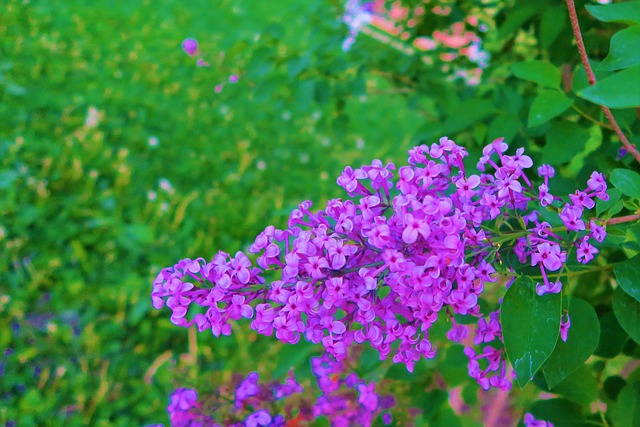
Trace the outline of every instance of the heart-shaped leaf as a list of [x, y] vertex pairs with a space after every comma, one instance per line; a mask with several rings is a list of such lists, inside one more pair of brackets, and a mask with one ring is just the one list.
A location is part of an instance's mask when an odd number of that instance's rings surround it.
[[613, 185], [617, 188], [624, 194], [630, 197], [636, 198], [640, 198], [640, 175], [634, 171], [626, 169], [614, 169], [611, 174], [610, 179]]
[[594, 308], [587, 302], [577, 298], [572, 298], [568, 312], [571, 322], [566, 342], [559, 339], [553, 352], [542, 368], [543, 373], [550, 389], [554, 387], [578, 368], [592, 355], [598, 344], [600, 332], [600, 324]]
[[529, 277], [523, 276], [516, 279], [504, 296], [501, 308], [501, 320], [505, 349], [517, 376], [517, 381], [521, 388], [526, 385], [554, 350], [559, 334], [561, 311], [561, 294], [546, 294], [542, 296], [536, 295], [535, 284]]
[[617, 72], [601, 80], [598, 80], [596, 84], [586, 88], [578, 92], [578, 96], [594, 103], [612, 108], [632, 108], [640, 106], [640, 85], [637, 84], [640, 79], [640, 63], [633, 66], [622, 71]]
[[557, 90], [544, 89], [537, 95], [532, 104], [529, 112], [528, 121], [528, 127], [534, 127], [545, 123], [555, 117], [561, 114], [566, 110], [573, 105], [573, 100], [569, 99], [565, 94]]

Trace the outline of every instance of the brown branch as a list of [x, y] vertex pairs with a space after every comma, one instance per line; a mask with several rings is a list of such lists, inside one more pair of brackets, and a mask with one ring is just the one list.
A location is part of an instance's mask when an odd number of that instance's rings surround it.
[[640, 221], [640, 214], [635, 214], [637, 215], [630, 215], [622, 217], [612, 218], [604, 222], [608, 225], [618, 224], [623, 223], [636, 221]]
[[[596, 77], [590, 65], [583, 39], [581, 33], [574, 0], [566, 0], [567, 5], [573, 31], [576, 41], [581, 60], [586, 72], [589, 84], [592, 86], [596, 83]], [[609, 108], [605, 106], [601, 106], [602, 110], [609, 121], [616, 135], [617, 135], [625, 149], [640, 163], [640, 152], [629, 141], [620, 128]]]

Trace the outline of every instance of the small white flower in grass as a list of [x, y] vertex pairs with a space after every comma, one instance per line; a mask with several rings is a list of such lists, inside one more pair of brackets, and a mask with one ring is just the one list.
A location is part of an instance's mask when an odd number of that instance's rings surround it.
[[85, 126], [89, 127], [90, 128], [95, 128], [99, 123], [100, 116], [99, 111], [94, 107], [92, 106], [88, 108], [87, 114], [85, 120]]
[[165, 178], [161, 178], [158, 182], [158, 186], [164, 191], [170, 194], [174, 194], [175, 191], [170, 182]]

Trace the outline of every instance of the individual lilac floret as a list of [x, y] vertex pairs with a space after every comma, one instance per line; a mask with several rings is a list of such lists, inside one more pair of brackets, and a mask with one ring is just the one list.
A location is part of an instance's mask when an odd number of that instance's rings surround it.
[[606, 230], [604, 226], [598, 225], [595, 221], [591, 220], [589, 230], [590, 228], [590, 236], [594, 238], [597, 242], [603, 242], [606, 237]]
[[550, 422], [542, 420], [538, 420], [530, 413], [526, 413], [524, 419], [524, 423], [525, 427], [554, 427], [554, 425]]
[[248, 427], [267, 426], [271, 423], [272, 419], [271, 415], [265, 410], [260, 410], [248, 416], [245, 420], [245, 426]]
[[182, 43], [182, 47], [185, 52], [186, 53], [190, 56], [195, 56], [198, 52], [198, 41], [192, 38], [186, 38]]
[[589, 236], [584, 236], [579, 242], [576, 252], [576, 256], [578, 261], [585, 264], [589, 262], [593, 259], [595, 254], [599, 253], [598, 249], [589, 243]]
[[567, 319], [566, 320], [562, 319], [560, 326], [560, 336], [563, 342], [566, 342], [568, 337], [568, 332], [570, 328], [571, 323], [569, 314], [567, 313], [562, 317]]

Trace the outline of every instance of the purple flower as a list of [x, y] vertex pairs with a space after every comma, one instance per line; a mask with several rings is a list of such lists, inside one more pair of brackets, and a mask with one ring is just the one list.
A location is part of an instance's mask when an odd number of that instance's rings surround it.
[[195, 56], [198, 52], [198, 44], [197, 40], [190, 38], [186, 38], [182, 43], [182, 47], [185, 52], [186, 53], [190, 56]]
[[595, 221], [591, 220], [590, 223], [590, 235], [598, 242], [603, 242], [606, 237], [606, 231], [604, 226], [601, 226], [595, 223]]
[[585, 264], [589, 262], [593, 259], [595, 254], [599, 252], [595, 247], [588, 243], [588, 236], [584, 236], [580, 241], [576, 252], [576, 256], [578, 261]]
[[546, 165], [541, 165], [537, 170], [539, 176], [545, 178], [553, 178], [555, 175], [555, 171], [553, 167], [545, 164]]
[[592, 209], [595, 205], [595, 203], [589, 194], [578, 190], [577, 189], [575, 193], [569, 196], [572, 203], [577, 206], [588, 209]]
[[235, 394], [235, 406], [238, 408], [243, 406], [245, 401], [249, 398], [257, 394], [259, 390], [258, 386], [259, 376], [258, 372], [252, 372], [237, 386]]
[[553, 282], [547, 282], [543, 284], [537, 283], [536, 288], [536, 292], [538, 296], [541, 296], [547, 293], [559, 293], [562, 289], [562, 283], [559, 281]]
[[562, 341], [566, 342], [567, 341], [568, 333], [571, 323], [570, 318], [568, 313], [562, 317], [566, 317], [566, 321], [561, 321], [560, 328], [560, 334]]
[[530, 413], [526, 413], [524, 419], [524, 423], [525, 427], [554, 427], [554, 425], [548, 421], [538, 420]]
[[477, 192], [472, 189], [477, 187], [480, 183], [480, 178], [476, 175], [471, 175], [468, 179], [462, 178], [456, 181], [457, 193], [464, 197], [470, 198]]
[[560, 246], [556, 244], [552, 244], [545, 242], [537, 245], [536, 250], [531, 257], [531, 265], [534, 266], [541, 262], [547, 270], [555, 271], [561, 268], [566, 259], [566, 253], [562, 252]]
[[384, 412], [382, 416], [382, 420], [384, 425], [389, 425], [393, 422], [393, 418], [391, 413], [387, 412]]
[[197, 425], [198, 422], [204, 420], [205, 417], [199, 414], [197, 410], [200, 406], [197, 401], [198, 395], [196, 391], [192, 389], [183, 388], [179, 388], [172, 393], [170, 398], [171, 402], [167, 409], [172, 426], [179, 427], [185, 427], [193, 425]]
[[270, 424], [272, 419], [271, 415], [265, 410], [260, 410], [248, 416], [245, 420], [245, 426], [248, 427], [266, 426]]
[[357, 385], [357, 389], [360, 394], [358, 400], [359, 403], [364, 406], [367, 410], [372, 412], [378, 410], [378, 404], [379, 400], [378, 396], [375, 391], [375, 384], [376, 383], [372, 382], [368, 385], [364, 384]]
[[578, 231], [585, 230], [586, 226], [584, 222], [581, 218], [583, 214], [584, 210], [581, 206], [573, 205], [566, 204], [562, 210], [560, 214], [560, 219], [562, 220], [568, 231]]
[[604, 201], [609, 200], [609, 196], [606, 192], [607, 188], [607, 185], [603, 174], [598, 172], [594, 171], [591, 175], [587, 183], [589, 189], [595, 192], [596, 197]]
[[417, 239], [419, 235], [426, 239], [428, 238], [431, 232], [429, 225], [425, 221], [413, 216], [412, 214], [407, 214], [404, 219], [405, 227], [402, 234], [402, 238], [404, 242], [409, 244], [414, 243]]

